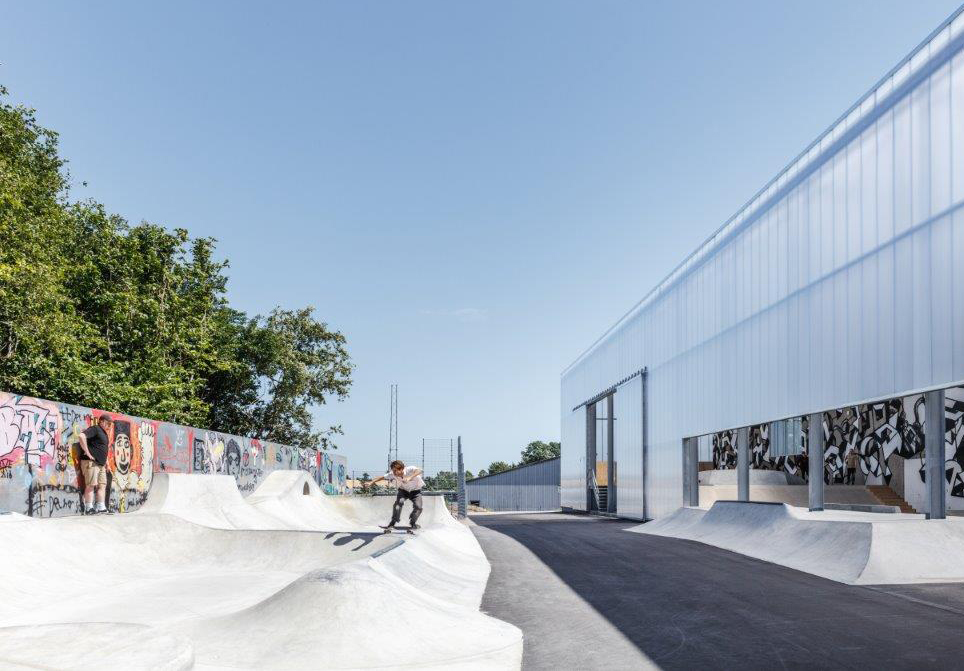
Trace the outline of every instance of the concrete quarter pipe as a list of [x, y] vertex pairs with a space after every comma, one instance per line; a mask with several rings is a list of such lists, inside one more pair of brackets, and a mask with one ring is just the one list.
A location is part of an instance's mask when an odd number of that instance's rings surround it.
[[0, 667], [51, 668], [268, 669], [445, 667], [450, 668], [520, 668], [523, 639], [518, 628], [478, 612], [490, 568], [471, 532], [451, 517], [440, 498], [427, 497], [422, 531], [415, 537], [384, 536], [376, 526], [390, 515], [391, 499], [352, 499], [326, 496], [301, 471], [274, 471], [250, 497], [242, 498], [230, 476], [158, 474], [144, 509], [127, 515], [42, 519], [5, 515], [0, 526], [0, 560], [7, 578], [0, 587]]
[[964, 582], [964, 519], [926, 520], [922, 515], [855, 512], [838, 510], [814, 512], [780, 503], [717, 501], [709, 508], [682, 508], [667, 517], [632, 528], [632, 532], [693, 540], [847, 584], [900, 584], [950, 582]]

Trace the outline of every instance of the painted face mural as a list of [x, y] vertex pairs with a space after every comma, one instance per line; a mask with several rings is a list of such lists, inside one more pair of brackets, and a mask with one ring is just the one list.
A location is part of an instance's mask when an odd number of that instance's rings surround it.
[[120, 420], [115, 422], [114, 455], [116, 467], [115, 477], [122, 476], [127, 476], [131, 471], [131, 462], [133, 454], [133, 448], [130, 436], [130, 426], [129, 422]]
[[240, 475], [241, 469], [241, 450], [239, 445], [234, 439], [230, 439], [227, 444], [226, 453], [226, 472], [236, 478]]

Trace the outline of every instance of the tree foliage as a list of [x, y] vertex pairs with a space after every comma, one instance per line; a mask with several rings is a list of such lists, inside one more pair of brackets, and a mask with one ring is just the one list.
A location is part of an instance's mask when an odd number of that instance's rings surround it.
[[316, 319], [311, 308], [288, 310], [277, 308], [266, 316], [248, 316], [229, 305], [226, 294], [228, 262], [216, 259], [215, 240], [145, 222], [134, 226], [94, 201], [72, 202], [69, 196], [69, 176], [57, 150], [57, 134], [38, 125], [33, 110], [5, 103], [6, 90], [0, 89], [0, 389], [308, 447], [325, 447], [340, 427], [318, 430], [312, 425], [312, 407], [349, 395], [352, 368], [344, 336]]
[[561, 453], [561, 446], [559, 442], [553, 442], [533, 441], [523, 448], [521, 455], [521, 464], [527, 464], [551, 458], [559, 457]]
[[493, 461], [489, 466], [487, 470], [488, 474], [490, 475], [505, 471], [510, 469], [514, 466], [503, 461]]

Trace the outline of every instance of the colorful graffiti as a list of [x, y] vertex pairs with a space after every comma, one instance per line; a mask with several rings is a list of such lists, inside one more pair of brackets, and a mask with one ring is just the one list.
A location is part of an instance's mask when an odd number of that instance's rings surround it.
[[80, 513], [81, 496], [84, 486], [80, 469], [78, 435], [105, 413], [114, 420], [109, 435], [108, 470], [111, 474], [110, 509], [119, 512], [133, 511], [145, 501], [156, 472], [227, 474], [235, 478], [242, 495], [252, 493], [271, 470], [307, 470], [327, 494], [347, 494], [347, 461], [344, 457], [306, 448], [299, 448], [94, 409], [0, 392], [0, 509], [35, 516], [49, 517]]

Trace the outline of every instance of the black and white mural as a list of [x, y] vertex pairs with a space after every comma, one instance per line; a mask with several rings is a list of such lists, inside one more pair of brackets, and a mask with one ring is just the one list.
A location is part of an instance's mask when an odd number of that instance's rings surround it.
[[[890, 485], [895, 474], [892, 470], [895, 463], [916, 472], [918, 483], [924, 483], [924, 395], [915, 395], [876, 403], [842, 408], [824, 414], [825, 450], [823, 457], [825, 483], [844, 483], [846, 474], [845, 465], [848, 454], [856, 452], [861, 470], [867, 480]], [[945, 417], [946, 464], [945, 472], [949, 496], [962, 500], [958, 508], [964, 507], [964, 386], [946, 390]], [[770, 470], [783, 470], [806, 481], [809, 473], [807, 437], [808, 417], [802, 417], [801, 454], [775, 457], [769, 454], [769, 424], [750, 426], [749, 433], [751, 468]], [[737, 463], [736, 430], [712, 434], [713, 467], [717, 469], [734, 469]], [[915, 488], [908, 478], [905, 486]]]

